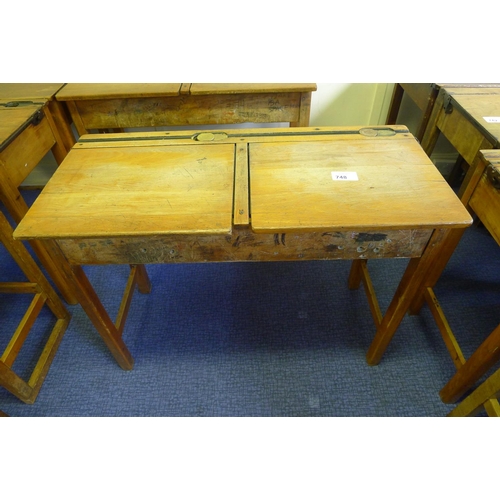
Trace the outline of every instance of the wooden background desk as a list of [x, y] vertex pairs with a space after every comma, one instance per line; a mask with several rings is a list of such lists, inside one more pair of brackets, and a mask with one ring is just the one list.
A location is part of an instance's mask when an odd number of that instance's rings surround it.
[[206, 84], [202, 83], [130, 84], [83, 84], [69, 83], [57, 93], [56, 99], [66, 104], [79, 134], [83, 135], [94, 130], [169, 126], [231, 124], [251, 122], [256, 123], [271, 123], [288, 122], [293, 126], [309, 126], [311, 93], [316, 90], [316, 84]]
[[[478, 175], [474, 175], [475, 182], [468, 199], [463, 198], [462, 201], [474, 211], [500, 246], [500, 151], [496, 150], [480, 151], [478, 161], [474, 166]], [[455, 402], [469, 389], [492, 367], [500, 360], [500, 324], [489, 335], [486, 339], [468, 359], [464, 359], [457, 367], [457, 372], [443, 389], [440, 394], [443, 401], [447, 403]], [[496, 405], [497, 413], [499, 409], [497, 401]]]
[[[449, 88], [443, 87], [438, 95], [422, 141], [422, 147], [427, 154], [431, 155], [440, 133], [445, 136], [468, 166], [472, 165], [481, 149], [498, 149], [500, 137], [500, 88], [495, 87], [473, 88]], [[459, 191], [459, 196], [462, 197], [466, 189], [473, 171], [469, 168]]]
[[[20, 102], [10, 100], [0, 102], [0, 199], [17, 225], [28, 211], [28, 207], [19, 190], [19, 186], [45, 155], [58, 144], [60, 151], [66, 151], [59, 134], [47, 110], [46, 101], [39, 104], [27, 103], [21, 103], [16, 106], [10, 104]], [[38, 241], [31, 241], [32, 246], [40, 261], [53, 279], [55, 284], [67, 302], [74, 304], [76, 300], [59, 268], [58, 258], [53, 254], [44, 242]]]
[[0, 101], [4, 107], [7, 104], [11, 105], [19, 104], [37, 103], [45, 105], [43, 111], [56, 139], [52, 149], [55, 158], [58, 164], [63, 160], [67, 153], [75, 143], [75, 139], [71, 128], [69, 116], [66, 111], [63, 105], [55, 99], [55, 94], [65, 85], [61, 83], [0, 83]]
[[398, 115], [400, 111], [404, 94], [419, 108], [421, 114], [414, 135], [421, 142], [425, 133], [437, 96], [442, 88], [457, 89], [471, 87], [475, 88], [488, 87], [500, 87], [500, 84], [462, 83], [396, 83], [395, 85], [386, 123], [391, 124], [401, 123], [398, 119]]
[[[75, 295], [122, 368], [131, 369], [134, 361], [121, 337], [134, 283], [147, 292], [150, 285], [143, 264], [180, 262], [269, 261], [319, 259], [353, 259], [349, 285], [353, 289], [364, 283], [377, 332], [367, 355], [368, 364], [377, 364], [407, 311], [417, 312], [422, 305], [425, 287], [433, 287], [462, 234], [472, 218], [405, 126], [389, 128], [300, 128], [167, 132], [91, 135], [81, 137], [16, 230], [15, 238], [42, 240], [65, 256], [63, 271], [74, 286]], [[131, 264], [131, 276], [116, 323], [112, 322], [82, 270], [81, 264]], [[385, 315], [381, 314], [367, 270], [367, 259], [408, 257], [411, 259]]]

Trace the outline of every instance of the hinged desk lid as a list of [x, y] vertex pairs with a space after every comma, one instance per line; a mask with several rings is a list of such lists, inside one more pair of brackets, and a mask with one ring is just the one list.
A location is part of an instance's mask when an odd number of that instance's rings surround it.
[[391, 137], [369, 137], [358, 134], [333, 136], [328, 140], [319, 141], [306, 137], [297, 142], [265, 142], [250, 144], [250, 200], [252, 229], [256, 232], [318, 231], [328, 230], [392, 229], [436, 227], [445, 225], [466, 227], [470, 222], [470, 216], [442, 176], [410, 134], [398, 134]]
[[61, 101], [72, 100], [112, 99], [125, 98], [135, 98], [161, 96], [175, 96], [180, 94], [181, 83], [68, 83], [56, 94], [56, 99]]
[[0, 99], [4, 100], [24, 100], [51, 99], [54, 95], [64, 84], [62, 83], [0, 83]]
[[451, 98], [451, 102], [461, 107], [470, 118], [481, 129], [484, 134], [493, 145], [493, 147], [497, 147], [500, 143], [500, 88], [488, 87], [483, 88], [469, 88], [461, 89], [456, 92], [450, 91], [448, 92]]
[[318, 90], [316, 83], [191, 83], [189, 91], [192, 95], [221, 94], [233, 94], [256, 93], [275, 93], [298, 92], [309, 92]]
[[40, 238], [61, 238], [131, 236], [198, 233], [202, 234], [231, 233], [232, 213], [234, 156], [234, 144], [203, 144], [156, 146], [146, 146], [141, 143], [134, 147], [112, 144], [108, 147], [87, 147], [71, 151], [50, 180], [18, 228], [17, 237]]

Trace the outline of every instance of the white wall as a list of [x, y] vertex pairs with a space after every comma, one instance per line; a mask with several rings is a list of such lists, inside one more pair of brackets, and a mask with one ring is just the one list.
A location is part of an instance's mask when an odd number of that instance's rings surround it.
[[385, 123], [394, 85], [385, 83], [317, 83], [317, 91], [312, 94], [311, 115], [310, 126], [323, 126], [376, 125]]

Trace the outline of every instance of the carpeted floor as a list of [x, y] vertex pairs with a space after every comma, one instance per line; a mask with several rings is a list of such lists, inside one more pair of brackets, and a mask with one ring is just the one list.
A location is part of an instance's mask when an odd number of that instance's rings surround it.
[[[136, 361], [133, 371], [123, 371], [113, 359], [80, 306], [69, 306], [73, 318], [34, 405], [26, 405], [0, 387], [0, 409], [11, 416], [399, 416], [404, 417], [445, 416], [454, 406], [442, 404], [438, 392], [453, 374], [455, 369], [427, 307], [418, 316], [406, 316], [378, 367], [369, 367], [364, 358], [375, 332], [364, 291], [347, 289], [349, 261], [318, 261], [290, 263], [255, 263], [147, 265], [153, 288], [150, 295], [135, 294], [124, 333], [125, 341]], [[435, 290], [467, 358], [500, 321], [500, 249], [484, 228], [472, 227], [466, 232]], [[105, 267], [86, 267], [89, 278], [113, 318], [116, 314], [128, 271], [127, 266]], [[382, 310], [388, 306], [406, 264], [407, 260], [377, 260], [368, 264]], [[18, 295], [0, 295], [0, 348], [4, 348], [29, 301]], [[43, 314], [14, 368], [22, 375], [27, 374], [53, 322], [49, 310]], [[0, 250], [0, 281], [22, 279], [20, 272], [2, 246]]]

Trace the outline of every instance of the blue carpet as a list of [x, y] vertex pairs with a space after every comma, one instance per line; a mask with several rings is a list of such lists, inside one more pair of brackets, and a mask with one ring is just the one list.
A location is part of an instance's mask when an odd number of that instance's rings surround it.
[[[375, 330], [363, 289], [351, 291], [346, 287], [350, 263], [340, 260], [289, 263], [243, 263], [147, 265], [153, 288], [149, 295], [135, 293], [123, 337], [136, 362], [133, 371], [123, 371], [115, 362], [79, 305], [68, 307], [73, 317], [35, 404], [26, 405], [0, 387], [0, 409], [11, 416], [263, 416], [273, 417], [366, 416], [397, 416], [406, 417], [445, 416], [454, 406], [442, 404], [438, 392], [454, 373], [454, 367], [427, 307], [418, 316], [406, 316], [378, 367], [369, 367], [364, 359]], [[467, 230], [435, 290], [467, 358], [500, 321], [500, 251], [485, 229], [474, 227]], [[86, 266], [87, 275], [114, 319], [129, 270], [126, 266]], [[382, 310], [387, 307], [407, 263], [406, 259], [370, 261], [369, 268]], [[27, 305], [18, 295], [0, 295], [0, 347], [4, 347]], [[29, 373], [40, 345], [50, 332], [52, 317], [47, 310], [41, 317], [19, 359], [19, 373]], [[23, 279], [9, 255], [0, 248], [0, 280]]]

